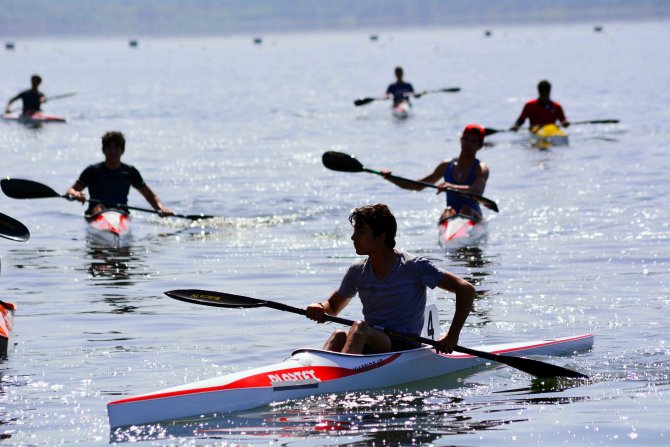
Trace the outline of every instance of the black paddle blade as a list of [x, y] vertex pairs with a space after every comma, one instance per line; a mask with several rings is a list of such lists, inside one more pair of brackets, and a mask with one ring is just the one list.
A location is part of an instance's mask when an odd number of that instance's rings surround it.
[[485, 128], [485, 136], [488, 136], [497, 133], [502, 132], [506, 132], [507, 130], [494, 129], [490, 128]]
[[0, 213], [0, 237], [20, 242], [26, 242], [30, 237], [30, 233], [25, 225], [9, 216]]
[[443, 92], [458, 92], [462, 89], [459, 87], [455, 87], [451, 88], [447, 88], [441, 89], [438, 91]]
[[186, 215], [176, 214], [175, 217], [183, 218], [193, 220], [210, 219], [216, 217], [216, 216], [200, 214]]
[[61, 195], [48, 186], [38, 182], [22, 179], [8, 179], [0, 180], [0, 187], [7, 196], [16, 199], [27, 199], [46, 198], [61, 197]]
[[527, 358], [508, 356], [485, 352], [457, 346], [455, 351], [465, 353], [497, 362], [502, 363], [515, 368], [539, 378], [558, 377], [581, 378], [588, 378], [588, 376], [578, 372], [574, 371], [555, 365]]
[[356, 106], [360, 106], [368, 104], [374, 101], [376, 99], [374, 98], [367, 97], [365, 98], [356, 99], [354, 102], [355, 107]]
[[197, 304], [228, 308], [250, 308], [266, 306], [267, 302], [249, 297], [231, 294], [212, 291], [195, 289], [181, 289], [164, 292], [169, 297], [186, 302]]
[[362, 164], [354, 157], [348, 154], [334, 151], [328, 151], [323, 154], [322, 161], [325, 167], [334, 171], [347, 172], [362, 172], [364, 168]]

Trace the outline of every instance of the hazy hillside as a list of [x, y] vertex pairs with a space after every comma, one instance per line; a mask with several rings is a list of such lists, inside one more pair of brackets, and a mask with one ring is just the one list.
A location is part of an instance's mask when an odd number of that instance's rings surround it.
[[670, 17], [670, 1], [664, 0], [408, 0], [0, 0], [0, 36], [76, 35], [174, 35], [222, 34], [246, 32], [255, 33], [311, 29], [379, 29], [396, 26], [428, 26], [514, 22], [557, 22], [576, 21], [603, 22], [617, 20], [662, 19]]

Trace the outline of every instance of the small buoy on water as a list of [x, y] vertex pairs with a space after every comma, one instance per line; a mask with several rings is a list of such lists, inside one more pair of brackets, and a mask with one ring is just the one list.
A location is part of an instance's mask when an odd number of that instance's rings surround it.
[[16, 47], [15, 46], [13, 42], [6, 42], [5, 44], [5, 48], [8, 50], [12, 50]]
[[370, 40], [373, 41], [377, 41], [379, 37], [377, 34], [371, 34], [369, 37]]
[[260, 37], [255, 37], [253, 40], [254, 44], [258, 45], [262, 44], [262, 38]]
[[130, 39], [128, 43], [131, 48], [134, 48], [138, 46], [138, 41], [135, 39]]
[[601, 25], [597, 25], [595, 26], [594, 27], [594, 31], [597, 32], [601, 32], [603, 28]]
[[493, 33], [489, 30], [486, 30], [485, 33], [484, 33], [486, 37], [490, 37], [492, 34]]

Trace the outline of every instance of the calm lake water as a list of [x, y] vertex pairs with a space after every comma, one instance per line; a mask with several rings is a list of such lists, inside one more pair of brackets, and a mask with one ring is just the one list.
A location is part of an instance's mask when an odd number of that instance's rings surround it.
[[[561, 445], [669, 445], [670, 380], [670, 256], [669, 252], [670, 84], [670, 27], [665, 23], [607, 24], [599, 34], [589, 25], [495, 28], [487, 39], [482, 28], [385, 32], [373, 43], [365, 32], [266, 36], [262, 45], [254, 45], [251, 36], [183, 39], [141, 39], [133, 50], [124, 39], [16, 41], [16, 50], [0, 52], [3, 75], [0, 98], [8, 98], [27, 85], [30, 74], [40, 72], [47, 96], [76, 91], [78, 96], [47, 103], [44, 110], [68, 118], [68, 124], [29, 129], [13, 123], [0, 123], [3, 176], [36, 180], [64, 193], [86, 165], [102, 159], [99, 138], [107, 130], [122, 130], [128, 139], [124, 161], [136, 165], [165, 203], [184, 214], [200, 212], [222, 216], [200, 227], [136, 212], [132, 242], [118, 249], [89, 243], [80, 205], [60, 199], [20, 201], [0, 196], [0, 211], [24, 222], [33, 233], [29, 243], [1, 241], [3, 298], [18, 305], [8, 358], [0, 363], [0, 433], [4, 445], [104, 444], [139, 440], [149, 445]], [[162, 295], [165, 290], [192, 287], [271, 299], [299, 307], [332, 294], [354, 255], [347, 216], [353, 207], [386, 202], [399, 219], [398, 247], [423, 256], [476, 284], [478, 299], [461, 337], [462, 346], [595, 333], [594, 350], [574, 356], [542, 359], [587, 373], [592, 380], [545, 385], [510, 367], [483, 369], [416, 388], [357, 393], [289, 402], [191, 424], [110, 432], [105, 404], [119, 398], [279, 361], [297, 347], [320, 347], [334, 325], [316, 325], [298, 316], [266, 309], [239, 311], [184, 304]], [[444, 197], [404, 191], [373, 175], [329, 172], [320, 163], [324, 150], [351, 152], [369, 168], [390, 168], [398, 175], [417, 178], [427, 174], [442, 159], [458, 154], [460, 129], [470, 121], [505, 130], [543, 77], [553, 81], [553, 97], [562, 103], [571, 121], [617, 118], [621, 124], [572, 126], [569, 146], [542, 151], [529, 147], [524, 134], [496, 133], [478, 157], [490, 164], [491, 174], [485, 195], [499, 203], [500, 214], [488, 212], [490, 236], [479, 249], [444, 254], [437, 246], [435, 225]], [[383, 101], [356, 108], [354, 98], [382, 95], [398, 63], [418, 90], [459, 86], [460, 94], [435, 93], [416, 100], [411, 118], [395, 121]], [[453, 297], [440, 291], [430, 293], [446, 329], [453, 311]], [[361, 307], [354, 301], [342, 316], [357, 319]], [[131, 192], [131, 205], [147, 206], [137, 192]]]

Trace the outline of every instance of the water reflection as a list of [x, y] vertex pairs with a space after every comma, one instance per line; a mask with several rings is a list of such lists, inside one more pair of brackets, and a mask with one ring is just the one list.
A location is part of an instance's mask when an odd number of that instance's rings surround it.
[[113, 246], [102, 244], [92, 240], [87, 240], [86, 253], [90, 261], [86, 268], [92, 279], [92, 284], [108, 286], [111, 282], [117, 286], [132, 286], [136, 283], [131, 279], [135, 276], [144, 274], [143, 263], [143, 250], [138, 246], [129, 245]]
[[[453, 265], [461, 266], [468, 269], [467, 273], [461, 274], [463, 278], [475, 286], [476, 292], [475, 303], [488, 297], [492, 292], [486, 287], [491, 285], [486, 281], [494, 274], [493, 270], [495, 263], [495, 258], [492, 256], [486, 256], [481, 248], [477, 247], [465, 247], [454, 251], [447, 252], [446, 255]], [[492, 321], [486, 312], [487, 307], [474, 305], [471, 314], [477, 317], [475, 326], [484, 326]]]
[[206, 441], [221, 440], [234, 444], [255, 445], [323, 445], [327, 440], [327, 445], [426, 445], [438, 442], [448, 436], [470, 434], [491, 430], [511, 430], [513, 424], [529, 421], [522, 415], [530, 406], [563, 405], [589, 400], [587, 396], [536, 396], [502, 398], [480, 401], [455, 395], [448, 387], [462, 385], [456, 377], [452, 377], [439, 388], [395, 392], [383, 391], [376, 393], [365, 392], [318, 396], [298, 401], [281, 402], [255, 411], [242, 414], [202, 415], [193, 419], [153, 425], [129, 427], [112, 431], [110, 442], [130, 442], [189, 437], [202, 439]]

